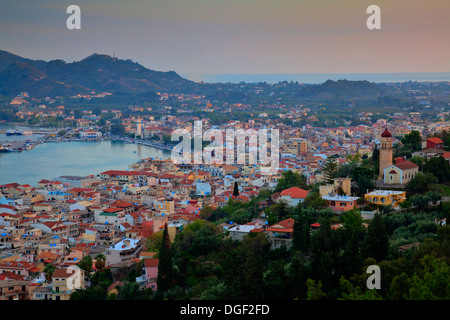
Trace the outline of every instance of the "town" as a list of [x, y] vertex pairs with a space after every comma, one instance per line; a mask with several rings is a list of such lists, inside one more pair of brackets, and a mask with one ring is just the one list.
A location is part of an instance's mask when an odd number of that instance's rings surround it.
[[[274, 298], [320, 299], [328, 293], [328, 298], [355, 298], [359, 295], [368, 298], [419, 297], [416, 288], [424, 279], [409, 280], [406, 292], [383, 286], [384, 292], [350, 290], [351, 277], [359, 274], [368, 261], [389, 264], [395, 261], [425, 261], [432, 242], [442, 247], [438, 257], [448, 257], [445, 252], [449, 242], [447, 220], [450, 210], [450, 154], [448, 113], [437, 107], [436, 117], [428, 119], [417, 111], [398, 111], [390, 113], [358, 112], [340, 126], [333, 126], [330, 117], [320, 126], [317, 106], [276, 106], [284, 112], [274, 114], [268, 105], [258, 107], [251, 113], [251, 119], [227, 119], [219, 121], [206, 115], [231, 114], [252, 108], [240, 103], [225, 106], [208, 100], [204, 96], [159, 94], [159, 107], [130, 106], [125, 109], [67, 109], [50, 98], [33, 104], [25, 91], [10, 101], [9, 121], [22, 121], [48, 128], [37, 143], [113, 139], [171, 150], [178, 142], [170, 139], [172, 133], [179, 128], [192, 130], [195, 121], [202, 121], [203, 130], [214, 129], [224, 133], [228, 129], [279, 129], [279, 154], [278, 169], [269, 175], [257, 164], [247, 162], [234, 164], [176, 163], [170, 158], [144, 158], [125, 169], [109, 170], [86, 176], [62, 176], [49, 180], [43, 179], [35, 185], [4, 181], [0, 187], [0, 300], [134, 299], [185, 298], [207, 299]], [[82, 270], [83, 280], [79, 289], [67, 286], [71, 277], [70, 266], [77, 266]], [[187, 105], [172, 112], [169, 101], [171, 96]], [[192, 103], [204, 110], [198, 115], [191, 115], [187, 106]], [[389, 275], [400, 285], [404, 268]], [[427, 261], [438, 271], [449, 266], [436, 266], [438, 260]], [[241, 269], [244, 265], [254, 278], [248, 279]], [[232, 258], [243, 263], [240, 267], [230, 265]], [[429, 107], [429, 99], [421, 97], [422, 106]], [[159, 108], [162, 113], [149, 114]], [[249, 293], [245, 286], [255, 287]], [[437, 289], [432, 294], [441, 297]], [[429, 244], [422, 249], [421, 242]], [[297, 285], [287, 286], [286, 281]]]

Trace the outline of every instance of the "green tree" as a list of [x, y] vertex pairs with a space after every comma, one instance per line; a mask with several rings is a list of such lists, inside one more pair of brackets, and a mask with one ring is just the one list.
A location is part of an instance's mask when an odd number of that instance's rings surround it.
[[166, 291], [172, 288], [175, 284], [173, 268], [172, 256], [171, 252], [170, 239], [168, 233], [167, 224], [166, 222], [164, 229], [162, 238], [162, 242], [159, 251], [159, 262], [157, 282], [157, 291], [161, 294]]
[[374, 172], [373, 168], [367, 167], [354, 167], [351, 173], [350, 177], [355, 181], [358, 186], [357, 192], [356, 192], [358, 196], [362, 196], [369, 191], [373, 189], [374, 189]]
[[90, 273], [92, 270], [93, 261], [91, 257], [89, 255], [85, 255], [77, 265], [79, 267], [86, 272], [86, 275], [90, 274]]
[[410, 299], [417, 300], [450, 300], [450, 268], [447, 263], [432, 256], [425, 256], [422, 260], [424, 270], [423, 274], [418, 272], [413, 275], [410, 282], [411, 286], [409, 292]]
[[306, 253], [309, 251], [310, 241], [310, 222], [308, 218], [305, 214], [300, 213], [298, 219], [295, 219], [293, 231], [293, 246], [295, 250], [299, 250], [304, 253]]
[[387, 297], [391, 300], [405, 300], [409, 299], [409, 292], [411, 284], [410, 283], [410, 279], [406, 273], [404, 272], [403, 272], [399, 275], [395, 276], [390, 285]]
[[319, 279], [317, 285], [314, 279], [308, 278], [306, 282], [307, 290], [307, 300], [320, 300], [325, 299], [326, 295], [322, 290], [322, 283]]
[[423, 194], [427, 192], [431, 189], [432, 185], [436, 183], [438, 181], [436, 177], [431, 173], [427, 172], [427, 173], [418, 172], [406, 185], [406, 190], [409, 195], [415, 194], [420, 193], [418, 194]]
[[141, 291], [138, 284], [139, 283], [126, 281], [123, 285], [119, 287], [118, 296], [118, 300], [140, 300], [141, 298]]
[[280, 221], [284, 220], [289, 212], [289, 208], [286, 202], [285, 201], [281, 201], [271, 206], [265, 210], [265, 213], [268, 218], [268, 222], [270, 225]]
[[324, 177], [324, 182], [327, 184], [332, 184], [337, 175], [337, 165], [335, 157], [327, 157], [323, 166], [322, 170]]
[[449, 163], [444, 157], [440, 156], [438, 157], [434, 157], [428, 160], [423, 166], [423, 172], [430, 173], [437, 177], [439, 183], [445, 183], [450, 181], [450, 167]]
[[125, 134], [125, 128], [123, 124], [112, 124], [110, 128], [110, 130], [111, 134], [120, 136]]
[[430, 200], [427, 196], [425, 193], [425, 195], [419, 194], [414, 194], [416, 195], [412, 195], [409, 199], [411, 201], [412, 205], [422, 210], [426, 207], [427, 207]]
[[320, 210], [328, 208], [328, 204], [327, 200], [323, 199], [319, 192], [312, 192], [310, 191], [305, 199], [302, 204], [304, 208], [312, 208], [316, 210]]
[[52, 281], [53, 272], [55, 271], [56, 267], [52, 264], [47, 264], [44, 269], [43, 272], [44, 272], [46, 281], [49, 283]]
[[223, 270], [224, 274], [223, 278], [225, 283], [224, 298], [231, 300], [259, 300], [263, 298], [264, 289], [263, 274], [263, 257], [268, 248], [268, 244], [264, 234], [259, 234], [253, 237], [246, 237], [239, 247], [226, 253], [223, 265]]
[[271, 261], [269, 270], [265, 273], [264, 278], [264, 298], [271, 300], [284, 300], [288, 298], [288, 284], [283, 262], [279, 260], [274, 260], [276, 261]]
[[375, 214], [367, 229], [367, 234], [366, 234], [362, 250], [365, 258], [371, 257], [378, 261], [386, 259], [388, 251], [389, 244], [388, 235], [386, 230], [386, 226], [384, 220], [380, 214]]
[[211, 206], [207, 205], [200, 210], [199, 214], [201, 219], [208, 220], [212, 217], [214, 210]]
[[148, 251], [151, 252], [157, 252], [161, 246], [162, 241], [163, 231], [158, 231], [147, 237], [146, 242], [146, 246]]
[[292, 258], [288, 270], [289, 274], [288, 274], [291, 285], [291, 298], [297, 299], [301, 299], [301, 300], [306, 298], [307, 291], [306, 282], [310, 273], [309, 266], [306, 261], [306, 260], [302, 254], [297, 251]]
[[341, 290], [342, 299], [345, 300], [382, 300], [381, 294], [378, 294], [377, 290], [370, 290], [366, 289], [363, 293], [363, 290], [358, 286], [353, 285], [351, 282], [343, 277], [341, 277], [339, 281], [340, 286]]
[[282, 178], [278, 180], [277, 187], [276, 185], [275, 192], [280, 192], [286, 189], [293, 187], [298, 187], [304, 189], [308, 188], [307, 187], [306, 177], [305, 176], [291, 170], [287, 170], [282, 173]]
[[105, 268], [106, 266], [106, 256], [103, 254], [98, 254], [95, 258], [95, 266], [97, 270], [101, 270]]
[[419, 150], [422, 149], [422, 139], [420, 134], [421, 133], [415, 130], [412, 130], [411, 132], [407, 134], [402, 138], [400, 140], [405, 147], [408, 147], [414, 152]]
[[239, 195], [239, 193], [238, 184], [236, 180], [234, 183], [233, 196], [238, 197]]

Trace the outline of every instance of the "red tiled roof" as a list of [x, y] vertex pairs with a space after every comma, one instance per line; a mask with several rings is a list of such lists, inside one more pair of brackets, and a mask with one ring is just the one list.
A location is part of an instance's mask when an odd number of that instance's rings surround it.
[[404, 170], [415, 168], [416, 168], [420, 167], [414, 163], [410, 161], [407, 160], [402, 162], [394, 164], [394, 166], [398, 167], [399, 169]]
[[75, 271], [76, 270], [72, 270], [72, 272], [68, 272], [68, 269], [66, 268], [57, 268], [53, 273], [53, 278], [67, 278], [71, 276]]
[[283, 190], [280, 195], [283, 196], [289, 196], [292, 198], [306, 198], [307, 194], [308, 196], [308, 191], [297, 187], [291, 187], [291, 188]]
[[427, 138], [427, 141], [429, 141], [435, 144], [442, 144], [444, 143], [440, 138], [436, 137], [430, 137], [432, 138]]
[[3, 271], [0, 275], [0, 280], [9, 280], [7, 279], [16, 280], [24, 280], [25, 276], [23, 275], [19, 275], [14, 273], [10, 271]]
[[123, 210], [122, 208], [118, 208], [113, 207], [109, 208], [103, 209], [103, 211], [109, 213], [113, 213], [118, 212]]
[[152, 258], [148, 259], [144, 259], [145, 268], [146, 267], [158, 267], [159, 263], [159, 259], [155, 258]]

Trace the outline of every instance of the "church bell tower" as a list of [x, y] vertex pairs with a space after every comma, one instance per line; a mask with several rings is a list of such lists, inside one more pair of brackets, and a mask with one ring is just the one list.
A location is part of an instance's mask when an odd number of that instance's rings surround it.
[[389, 166], [393, 164], [393, 155], [392, 140], [392, 136], [390, 132], [389, 132], [387, 128], [385, 128], [385, 129], [381, 135], [380, 145], [379, 166], [379, 180], [384, 180], [384, 169]]

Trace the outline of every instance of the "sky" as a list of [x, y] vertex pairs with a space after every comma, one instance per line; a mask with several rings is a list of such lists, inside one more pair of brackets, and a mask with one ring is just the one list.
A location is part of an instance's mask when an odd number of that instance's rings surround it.
[[[1, 0], [0, 5], [0, 49], [28, 58], [45, 60], [62, 59], [67, 62], [78, 61], [94, 53], [114, 54], [121, 59], [131, 59], [153, 70], [166, 71], [172, 70], [193, 80], [197, 80], [208, 74], [287, 74], [310, 73], [393, 73], [450, 72], [450, 1], [446, 0], [207, 0], [46, 0]], [[66, 8], [73, 3], [81, 8], [81, 30], [69, 30], [66, 26], [67, 15]], [[381, 8], [381, 30], [369, 30], [365, 23], [370, 16], [365, 9], [374, 4]]]

